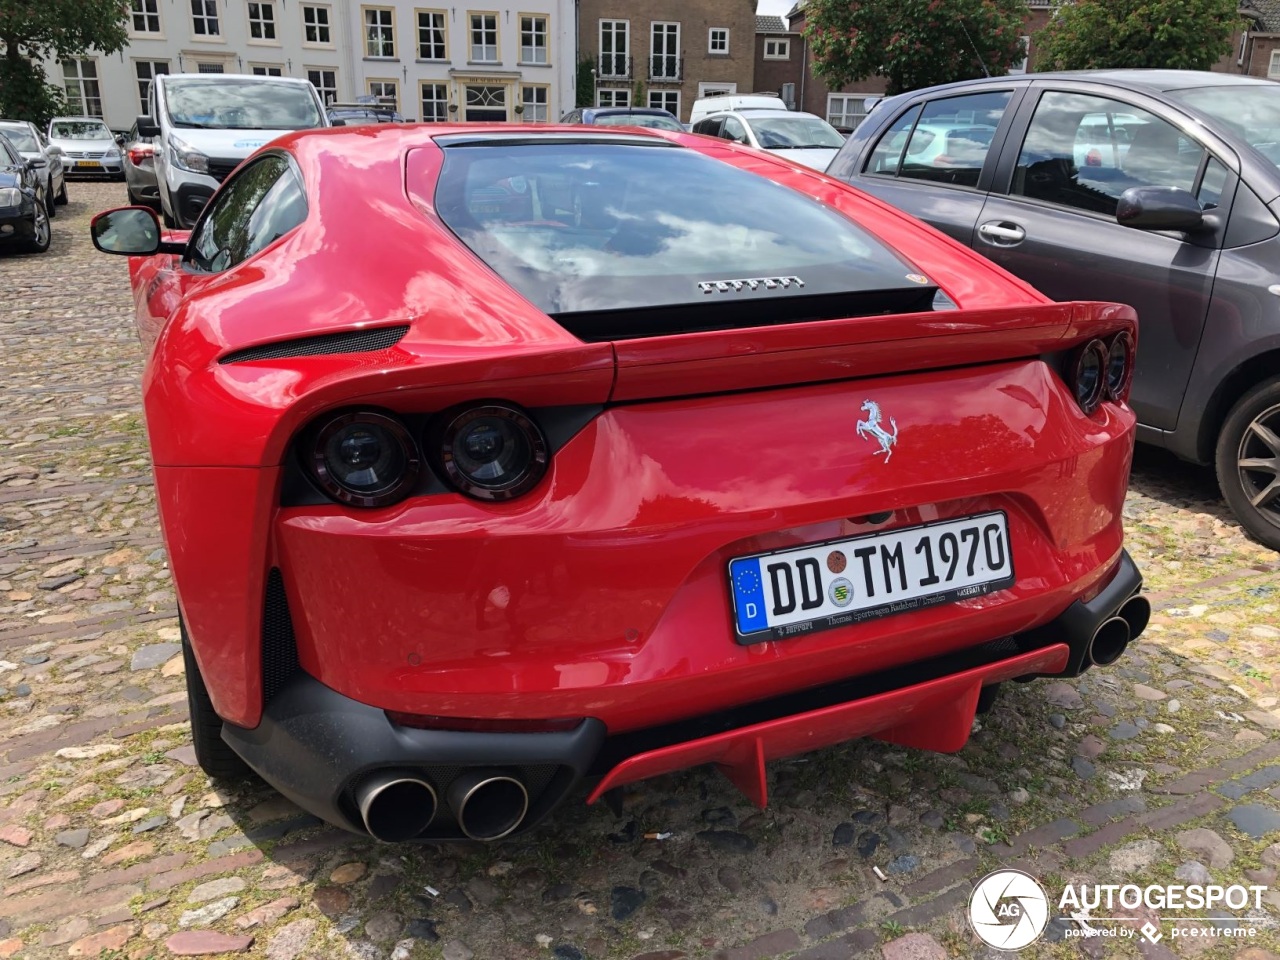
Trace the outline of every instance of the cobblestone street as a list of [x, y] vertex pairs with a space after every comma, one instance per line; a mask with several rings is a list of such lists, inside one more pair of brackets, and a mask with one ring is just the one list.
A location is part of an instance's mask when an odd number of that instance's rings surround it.
[[[970, 932], [965, 909], [974, 881], [1000, 866], [1018, 866], [1039, 877], [1053, 900], [1048, 933], [1023, 956], [1277, 959], [1280, 930], [1280, 556], [1248, 540], [1220, 502], [1211, 472], [1140, 449], [1126, 511], [1129, 543], [1155, 610], [1149, 632], [1116, 664], [1073, 681], [1009, 684], [960, 754], [938, 756], [866, 740], [770, 765], [770, 808], [758, 812], [714, 769], [700, 768], [628, 788], [620, 809], [571, 801], [532, 836], [500, 845], [383, 846], [323, 826], [258, 782], [214, 785], [197, 769], [189, 739], [175, 602], [156, 516], [139, 395], [141, 352], [134, 332], [126, 260], [96, 254], [87, 234], [92, 213], [125, 202], [124, 184], [71, 183], [47, 255], [0, 257], [0, 572], [0, 957], [161, 958], [223, 953], [276, 960], [341, 957], [466, 960], [693, 960], [996, 957]], [[1162, 925], [1158, 942], [1142, 937], [1137, 928], [1161, 918], [1147, 908], [1094, 911], [1133, 936], [1078, 939], [1078, 924], [1059, 915], [1056, 899], [1067, 883], [1247, 883], [1265, 886], [1261, 909], [1210, 910], [1211, 920]]]

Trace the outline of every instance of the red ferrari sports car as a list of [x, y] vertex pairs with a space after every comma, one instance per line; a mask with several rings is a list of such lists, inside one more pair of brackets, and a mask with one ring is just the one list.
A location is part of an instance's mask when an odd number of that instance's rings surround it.
[[1148, 621], [1139, 573], [1122, 546], [1122, 510], [1136, 423], [1126, 402], [1137, 329], [1127, 306], [1053, 302], [936, 231], [824, 175], [721, 140], [661, 131], [469, 125], [309, 131], [272, 142], [228, 176], [189, 235], [163, 233], [149, 209], [104, 212], [91, 228], [100, 250], [129, 254], [138, 325], [148, 355], [143, 386], [159, 507], [184, 623], [193, 736], [200, 764], [215, 777], [252, 770], [303, 807], [335, 824], [385, 840], [503, 837], [540, 821], [585, 778], [593, 801], [615, 787], [694, 764], [715, 763], [757, 804], [766, 802], [766, 761], [863, 735], [930, 750], [958, 750], [1000, 681], [1070, 675], [1115, 660]]

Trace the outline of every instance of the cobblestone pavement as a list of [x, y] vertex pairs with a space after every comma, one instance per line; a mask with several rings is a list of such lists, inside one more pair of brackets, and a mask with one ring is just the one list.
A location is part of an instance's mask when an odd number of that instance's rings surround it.
[[[769, 810], [757, 812], [711, 769], [700, 769], [639, 785], [626, 794], [621, 812], [571, 803], [535, 836], [498, 846], [387, 847], [324, 828], [258, 783], [214, 787], [191, 763], [173, 595], [156, 521], [138, 398], [140, 352], [134, 337], [124, 260], [94, 254], [86, 234], [90, 213], [125, 199], [121, 185], [75, 183], [56, 221], [50, 254], [0, 258], [0, 262], [0, 551], [0, 957], [163, 957], [223, 951], [279, 960], [307, 957], [481, 958], [795, 958], [831, 960], [864, 955], [896, 960], [984, 955], [963, 918], [972, 882], [994, 868], [1018, 863], [1040, 877], [1055, 899], [1065, 883], [1236, 882], [1268, 886], [1260, 909], [1213, 911], [1217, 919], [1181, 927], [1223, 932], [1240, 915], [1256, 937], [1178, 936], [1166, 916], [1160, 942], [1127, 938], [1063, 939], [1077, 924], [1057, 918], [1027, 957], [1204, 955], [1264, 960], [1280, 941], [1280, 747], [1279, 557], [1246, 539], [1218, 502], [1210, 474], [1141, 450], [1127, 511], [1131, 549], [1143, 569], [1157, 610], [1149, 635], [1117, 665], [1076, 681], [1011, 685], [961, 753], [945, 757], [864, 741], [771, 765]], [[1118, 908], [1091, 913], [1130, 918], [1110, 925], [1132, 932], [1153, 913]]]

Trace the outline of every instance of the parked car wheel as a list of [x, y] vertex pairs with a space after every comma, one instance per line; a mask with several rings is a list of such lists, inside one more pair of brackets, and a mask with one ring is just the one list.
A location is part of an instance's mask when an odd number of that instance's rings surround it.
[[52, 219], [56, 216], [55, 202], [52, 198], [54, 198], [53, 181], [51, 177], [47, 184], [46, 193], [45, 191], [47, 213], [49, 218]]
[[1216, 458], [1217, 473], [1222, 493], [1236, 517], [1250, 534], [1269, 547], [1280, 550], [1280, 377], [1275, 377], [1258, 385], [1244, 395], [1230, 411], [1219, 436]]
[[26, 248], [29, 252], [42, 253], [48, 250], [51, 240], [51, 226], [45, 203], [37, 200], [33, 217], [33, 236], [27, 241]]
[[250, 767], [222, 740], [222, 722], [214, 709], [191, 646], [184, 622], [180, 619], [181, 636], [191, 728], [197, 762], [203, 771], [212, 778], [225, 780], [242, 779], [251, 775]]
[[65, 177], [55, 200], [56, 205], [66, 205], [69, 201]]

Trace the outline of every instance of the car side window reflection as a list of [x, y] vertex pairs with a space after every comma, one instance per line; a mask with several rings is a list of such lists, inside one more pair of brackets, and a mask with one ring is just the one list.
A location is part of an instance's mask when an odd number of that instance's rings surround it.
[[917, 105], [893, 122], [877, 144], [868, 162], [865, 173], [896, 176], [907, 140], [921, 111], [921, 106]]
[[[1206, 150], [1161, 118], [1133, 105], [1096, 96], [1053, 91], [1042, 95], [1021, 150], [1012, 184], [1012, 194], [1113, 216], [1121, 193], [1132, 187], [1149, 186], [1177, 187], [1193, 193]], [[1200, 201], [1216, 202], [1226, 178], [1225, 171], [1209, 175]]]
[[976, 186], [996, 131], [1012, 96], [1011, 91], [995, 91], [931, 101], [926, 105], [911, 135], [898, 176], [972, 187]]
[[203, 272], [219, 272], [227, 270], [263, 249], [305, 220], [307, 213], [305, 195], [297, 178], [284, 157], [269, 156], [257, 161], [239, 173], [213, 200], [210, 208], [191, 239], [188, 255], [188, 265]]
[[744, 143], [748, 142], [745, 128], [741, 121], [734, 117], [727, 117], [724, 122], [724, 126], [720, 135], [724, 138], [735, 142]]

